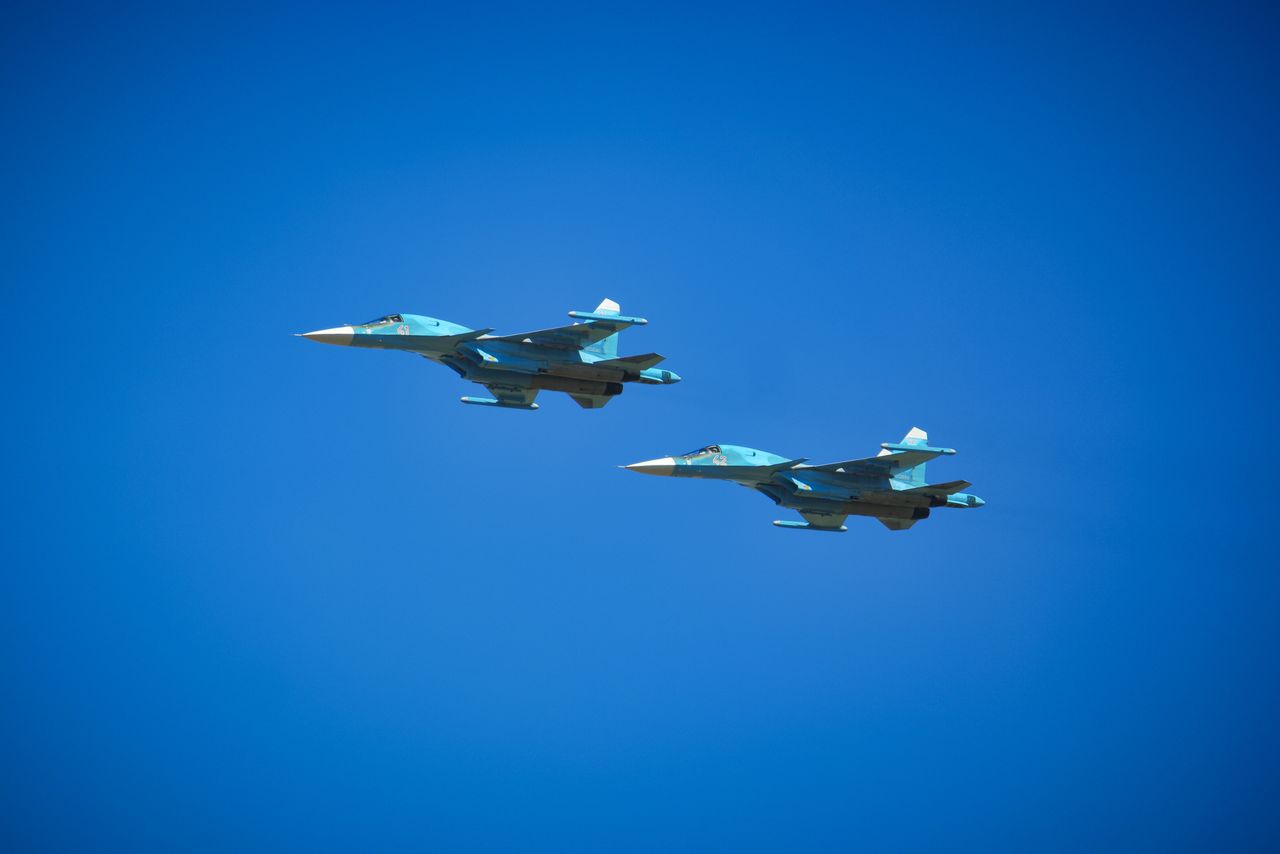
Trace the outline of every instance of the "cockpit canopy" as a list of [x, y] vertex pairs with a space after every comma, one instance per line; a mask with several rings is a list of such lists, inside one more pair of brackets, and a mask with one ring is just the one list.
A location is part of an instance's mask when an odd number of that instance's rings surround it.
[[700, 449], [692, 451], [683, 455], [685, 457], [692, 457], [707, 454], [717, 454], [721, 453], [721, 448], [717, 445], [711, 445]]
[[377, 326], [394, 323], [399, 323], [403, 322], [402, 316], [398, 314], [394, 314], [366, 322], [358, 325], [368, 327]]

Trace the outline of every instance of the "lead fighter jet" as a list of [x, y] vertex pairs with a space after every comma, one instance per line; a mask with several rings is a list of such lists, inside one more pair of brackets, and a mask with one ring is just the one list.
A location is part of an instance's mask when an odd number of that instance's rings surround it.
[[619, 304], [606, 298], [593, 312], [570, 311], [568, 315], [580, 321], [571, 325], [512, 335], [494, 336], [491, 329], [474, 330], [451, 322], [418, 315], [394, 314], [365, 323], [303, 333], [301, 337], [322, 343], [410, 352], [451, 368], [463, 378], [487, 386], [493, 398], [462, 396], [463, 403], [527, 410], [538, 409], [534, 400], [541, 389], [566, 392], [583, 408], [601, 408], [623, 391], [623, 383], [674, 384], [682, 380], [675, 372], [653, 368], [665, 358], [655, 353], [618, 357], [617, 352], [619, 331], [634, 325], [646, 325], [645, 318], [621, 316]]
[[647, 474], [728, 480], [761, 492], [780, 506], [796, 509], [806, 521], [773, 521], [776, 526], [792, 529], [838, 532], [847, 531], [843, 523], [848, 515], [873, 516], [891, 530], [907, 530], [918, 520], [928, 518], [933, 507], [978, 508], [986, 503], [980, 498], [960, 491], [972, 485], [964, 480], [930, 485], [925, 482], [925, 462], [938, 456], [955, 454], [954, 449], [929, 447], [926, 432], [913, 427], [900, 443], [883, 443], [877, 457], [812, 466], [804, 465], [805, 459], [789, 459], [772, 453], [734, 445], [712, 445], [684, 455], [656, 459], [625, 466], [628, 470]]

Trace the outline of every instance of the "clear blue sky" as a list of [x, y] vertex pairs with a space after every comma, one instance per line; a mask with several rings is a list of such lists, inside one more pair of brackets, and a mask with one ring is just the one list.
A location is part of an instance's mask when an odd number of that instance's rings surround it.
[[[477, 7], [468, 13], [383, 6], [101, 10], [34, 4], [2, 16], [4, 381], [7, 397], [0, 828], [8, 850], [1217, 850], [1276, 846], [1278, 776], [1275, 333], [1280, 177], [1275, 14], [1256, 7], [1117, 9], [925, 6], [835, 11], [825, 7]], [[651, 324], [622, 335], [625, 352], [661, 352], [686, 381], [670, 388], [634, 387], [601, 412], [546, 394], [536, 415], [459, 405], [476, 388], [416, 358], [317, 346], [290, 334], [402, 310], [513, 332], [556, 324], [609, 296]], [[768, 524], [780, 512], [760, 496], [725, 485], [637, 477], [615, 466], [720, 441], [824, 461], [865, 455], [916, 425], [959, 454], [930, 466], [934, 480], [971, 479], [985, 509], [942, 513], [902, 535], [856, 518], [842, 537], [787, 533]]]

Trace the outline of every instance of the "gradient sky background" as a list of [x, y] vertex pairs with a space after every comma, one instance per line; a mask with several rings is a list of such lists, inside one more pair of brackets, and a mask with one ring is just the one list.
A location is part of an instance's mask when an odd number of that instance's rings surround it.
[[[1277, 627], [1274, 319], [1280, 191], [1276, 14], [1253, 9], [895, 6], [895, 10], [645, 4], [607, 13], [590, 7], [132, 9], [6, 5], [2, 23], [4, 352], [9, 472], [3, 532], [2, 832], [7, 850], [1214, 850], [1274, 847], [1280, 834]], [[670, 388], [635, 386], [601, 412], [546, 393], [535, 415], [459, 405], [479, 389], [417, 358], [318, 346], [290, 334], [403, 310], [513, 333], [557, 324], [609, 296], [651, 324], [622, 336], [625, 353], [661, 352], [686, 381]], [[793, 515], [740, 488], [633, 476], [615, 466], [720, 441], [824, 461], [868, 455], [915, 424], [960, 453], [930, 466], [932, 480], [971, 479], [984, 510], [940, 513], [904, 534], [855, 517], [842, 537], [783, 532], [768, 522]]]

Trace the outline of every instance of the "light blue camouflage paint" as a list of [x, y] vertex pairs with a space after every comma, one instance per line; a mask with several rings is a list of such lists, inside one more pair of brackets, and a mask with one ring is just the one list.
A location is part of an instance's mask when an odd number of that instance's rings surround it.
[[790, 459], [764, 451], [736, 445], [713, 445], [685, 454], [655, 459], [624, 466], [629, 470], [647, 474], [731, 481], [762, 493], [779, 505], [797, 510], [806, 521], [774, 521], [776, 526], [793, 529], [842, 532], [848, 515], [873, 516], [892, 530], [906, 530], [936, 507], [975, 508], [985, 505], [983, 499], [959, 491], [971, 485], [966, 480], [927, 485], [924, 474], [926, 462], [939, 456], [955, 454], [954, 449], [929, 447], [926, 432], [914, 427], [900, 443], [883, 443], [877, 457], [812, 466], [805, 464], [805, 458]]
[[514, 335], [492, 336], [493, 329], [474, 330], [445, 320], [412, 314], [389, 315], [368, 322], [305, 333], [301, 336], [321, 343], [409, 352], [450, 368], [465, 379], [487, 386], [493, 398], [461, 397], [463, 403], [530, 410], [539, 408], [534, 399], [542, 389], [568, 393], [582, 408], [599, 409], [622, 392], [624, 383], [667, 385], [682, 381], [677, 373], [653, 367], [665, 359], [659, 354], [618, 357], [618, 334], [628, 327], [648, 324], [644, 318], [621, 316], [618, 304], [606, 298], [593, 312], [569, 312], [578, 321], [570, 325]]

